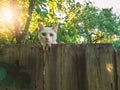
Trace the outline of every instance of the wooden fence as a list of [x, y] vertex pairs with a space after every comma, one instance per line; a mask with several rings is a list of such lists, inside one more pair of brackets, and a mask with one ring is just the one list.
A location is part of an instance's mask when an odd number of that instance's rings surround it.
[[[53, 45], [51, 48], [49, 53], [47, 53], [43, 52], [41, 48], [39, 46], [29, 45], [25, 45], [5, 46], [1, 46], [0, 49], [0, 62], [2, 62], [13, 65], [13, 69], [17, 67], [18, 73], [16, 70], [16, 73], [12, 74], [15, 79], [18, 74], [23, 75], [19, 73], [21, 72], [26, 72], [27, 74], [27, 79], [30, 79], [30, 85], [28, 89], [21, 89], [10, 86], [11, 87], [4, 88], [6, 87], [1, 85], [0, 90], [120, 90], [120, 52], [116, 52], [112, 46], [113, 45], [107, 44], [98, 44], [80, 45], [76, 45], [73, 44], [69, 45]], [[20, 83], [21, 85], [25, 86], [25, 83]], [[4, 71], [3, 69], [1, 70], [0, 68], [0, 73]], [[26, 80], [26, 76], [25, 78], [23, 77], [24, 78], [19, 78], [25, 80]], [[19, 61], [19, 64], [14, 62]], [[4, 78], [4, 76], [0, 75], [1, 76]], [[2, 80], [1, 77], [0, 80]]]

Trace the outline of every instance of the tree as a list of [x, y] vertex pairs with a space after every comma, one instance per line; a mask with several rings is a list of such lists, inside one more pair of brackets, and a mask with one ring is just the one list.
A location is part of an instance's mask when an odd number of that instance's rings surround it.
[[[4, 2], [4, 5], [2, 4], [2, 6], [4, 6], [11, 7], [15, 14], [14, 13], [13, 18], [9, 23], [1, 22], [0, 20], [0, 26], [2, 31], [4, 30], [5, 32], [0, 32], [1, 36], [0, 37], [0, 41], [3, 42], [3, 41], [9, 43], [38, 43], [37, 30], [38, 32], [37, 27], [38, 22], [42, 23], [46, 26], [52, 26], [55, 24], [59, 24], [58, 37], [58, 42], [61, 43], [102, 43], [107, 42], [111, 43], [115, 41], [117, 39], [118, 41], [120, 27], [120, 19], [117, 15], [112, 13], [112, 8], [110, 9], [102, 9], [97, 8], [90, 2], [85, 2], [84, 5], [77, 3], [73, 0], [66, 1], [62, 0], [46, 1], [48, 0], [11, 0], [7, 2], [2, 1], [1, 0], [0, 3], [2, 3]], [[12, 34], [5, 34], [9, 32]]]

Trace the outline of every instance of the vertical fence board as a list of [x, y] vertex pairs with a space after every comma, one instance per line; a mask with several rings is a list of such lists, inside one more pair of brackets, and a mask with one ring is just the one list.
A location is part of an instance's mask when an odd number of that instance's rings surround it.
[[63, 51], [62, 54], [63, 52], [62, 63], [62, 81], [63, 85], [61, 86], [63, 86], [63, 90], [77, 90], [77, 86], [76, 81], [77, 83], [76, 78], [78, 78], [74, 76], [76, 71], [75, 69], [74, 71], [75, 66], [74, 68], [75, 64], [74, 66], [75, 62], [73, 61], [76, 61], [76, 57], [75, 54], [72, 53], [75, 53], [74, 47], [70, 46], [65, 46], [67, 47], [63, 47]]
[[[2, 48], [3, 50], [3, 54], [4, 55], [0, 56], [0, 61], [6, 62], [12, 64], [17, 60], [19, 60], [20, 65], [21, 65], [27, 69], [25, 69], [21, 70], [27, 72], [30, 76], [31, 80], [30, 87], [29, 89], [19, 89], [11, 88], [7, 88], [7, 90], [38, 90], [42, 89], [43, 87], [42, 85], [42, 88], [40, 84], [39, 87], [40, 89], [36, 89], [37, 85], [35, 84], [39, 84], [35, 82], [39, 82], [41, 85], [43, 82], [43, 77], [41, 75], [43, 74], [40, 74], [40, 76], [39, 74], [39, 70], [36, 69], [38, 69], [37, 66], [39, 66], [40, 71], [40, 72], [42, 72], [43, 66], [40, 64], [44, 63], [40, 61], [42, 61], [41, 57], [42, 58], [39, 53], [40, 53], [39, 49], [35, 48], [34, 48], [30, 45], [18, 45], [14, 46], [6, 46]], [[36, 74], [37, 74], [38, 76], [39, 75], [39, 77], [40, 78], [40, 81], [37, 80], [39, 80], [38, 78], [35, 77], [37, 77]], [[39, 63], [37, 65], [37, 62], [41, 62]]]
[[[86, 72], [85, 59], [84, 61], [85, 57], [84, 55], [85, 49], [85, 47], [84, 46], [76, 45], [59, 45], [59, 48], [56, 44], [56, 46], [52, 47], [50, 53], [45, 53], [44, 57], [45, 65], [45, 84], [44, 86], [45, 90], [84, 90], [82, 89], [87, 90], [86, 82], [87, 82], [86, 76]], [[80, 81], [81, 79], [82, 81], [82, 82]]]
[[36, 89], [34, 90], [44, 90], [44, 74], [43, 76], [44, 68], [44, 55], [43, 51], [38, 49], [38, 52], [37, 53], [33, 52], [38, 55], [37, 56], [36, 59], [37, 57], [36, 62], [36, 71], [35, 69], [36, 77], [35, 75], [36, 83], [36, 87], [35, 85]]
[[76, 59], [75, 54], [72, 53], [75, 53], [74, 47], [70, 46], [69, 46], [64, 47], [63, 45], [62, 50], [62, 90], [77, 90], [77, 86], [76, 81], [77, 83], [76, 78], [78, 78], [74, 76], [76, 71], [77, 70], [74, 70], [75, 67], [74, 66], [75, 62], [73, 62], [77, 60]]
[[117, 70], [116, 77], [117, 83], [116, 81], [117, 86], [116, 84], [117, 88], [116, 90], [120, 90], [120, 51], [116, 53], [116, 57], [117, 55], [116, 60], [116, 64], [117, 68], [116, 66]]
[[[0, 51], [2, 50], [4, 55], [0, 55], [0, 61], [6, 62], [11, 64], [15, 62], [15, 60], [19, 60], [21, 66], [26, 66], [26, 69], [21, 70], [26, 72], [30, 75], [31, 79], [30, 88], [28, 89], [24, 89], [8, 88], [7, 90], [119, 90], [120, 86], [120, 62], [119, 57], [120, 59], [120, 53], [117, 54], [116, 60], [113, 59], [115, 59], [114, 50], [111, 45], [107, 44], [84, 45], [78, 45], [70, 44], [68, 45], [52, 45], [50, 52], [47, 53], [42, 51], [42, 50], [39, 46], [35, 47], [31, 45], [25, 45], [5, 46], [1, 48], [0, 47]], [[0, 90], [6, 90], [6, 89], [0, 86]]]
[[55, 49], [52, 49], [51, 47], [50, 52], [46, 53], [44, 53], [44, 65], [45, 63], [44, 68], [44, 90], [49, 90], [47, 89], [52, 90], [57, 90], [57, 83], [56, 79], [57, 77], [56, 76], [57, 72], [56, 74], [57, 70], [56, 72], [57, 57], [57, 49], [55, 46]]
[[87, 69], [88, 85], [88, 90], [115, 90], [114, 85], [115, 87], [113, 70], [114, 69], [113, 66], [113, 53], [114, 51], [111, 45], [88, 45], [86, 48], [86, 55]]
[[[85, 74], [86, 68], [85, 70], [85, 65], [84, 60], [85, 62], [84, 58], [85, 60], [84, 55], [84, 46], [83, 48], [78, 45], [79, 46], [73, 45], [69, 45], [67, 46], [63, 46], [62, 57], [62, 89], [60, 90], [84, 90], [82, 89], [86, 90], [85, 84], [86, 85], [85, 81], [86, 79], [85, 75], [87, 74]], [[83, 79], [84, 76], [84, 81]], [[81, 52], [83, 53], [80, 53]]]

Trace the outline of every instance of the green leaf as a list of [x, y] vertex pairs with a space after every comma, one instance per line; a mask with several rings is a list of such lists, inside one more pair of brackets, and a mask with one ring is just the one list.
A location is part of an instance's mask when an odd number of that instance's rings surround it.
[[113, 42], [113, 45], [116, 50], [120, 50], [120, 40], [116, 40], [118, 41]]

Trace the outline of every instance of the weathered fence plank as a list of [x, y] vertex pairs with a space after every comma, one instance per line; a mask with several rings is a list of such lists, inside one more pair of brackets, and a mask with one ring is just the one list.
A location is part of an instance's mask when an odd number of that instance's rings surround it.
[[[85, 61], [84, 54], [85, 50], [84, 49], [86, 48], [79, 46], [81, 45], [65, 45], [67, 46], [62, 45], [60, 47], [59, 45], [59, 49], [57, 46], [53, 48], [51, 48], [51, 52], [48, 54], [46, 54], [45, 58], [44, 62], [45, 60], [45, 90], [84, 90], [82, 89], [87, 90], [84, 88], [87, 88], [85, 83], [86, 81], [85, 72], [84, 68], [85, 70]], [[80, 81], [81, 79], [82, 81], [82, 82]]]
[[113, 62], [113, 55], [114, 50], [111, 45], [90, 45], [86, 47], [86, 52], [85, 56], [86, 54], [87, 69], [88, 85], [88, 90], [115, 90], [114, 76], [113, 69], [114, 71]]
[[116, 81], [116, 87], [117, 89], [115, 90], [120, 90], [120, 52], [116, 52], [116, 67], [117, 71], [116, 72], [116, 79], [115, 77]]
[[[38, 46], [34, 47], [33, 45], [25, 45], [7, 46], [1, 47], [0, 50], [3, 54], [0, 55], [0, 61], [1, 61], [12, 64], [17, 60], [19, 61], [20, 65], [21, 66], [25, 67], [20, 70], [26, 72], [30, 75], [31, 80], [29, 89], [24, 89], [8, 88], [6, 89], [8, 90], [56, 90], [118, 90], [120, 82], [120, 79], [117, 77], [120, 77], [120, 62], [119, 60], [120, 56], [118, 53], [116, 56], [113, 48], [112, 45], [108, 44], [80, 45], [76, 45], [73, 44], [69, 45], [53, 45], [51, 48], [49, 53], [47, 53], [43, 52], [41, 48]], [[7, 90], [4, 88], [0, 87], [0, 90]]]
[[[21, 71], [25, 71], [25, 72], [29, 73], [29, 74], [31, 78], [30, 88], [28, 89], [27, 90], [43, 90], [43, 74], [41, 74], [43, 71], [42, 72], [43, 68], [43, 57], [42, 52], [43, 51], [39, 50], [39, 46], [37, 49], [33, 47], [30, 45], [17, 45], [15, 46], [8, 46], [2, 47], [1, 51], [3, 51], [3, 55], [0, 56], [0, 61], [6, 62], [12, 64], [17, 60], [19, 61], [20, 65], [21, 65], [26, 69], [22, 69]], [[13, 89], [12, 87], [12, 90], [20, 90], [18, 89]], [[11, 88], [6, 89], [9, 90], [11, 90]], [[25, 90], [27, 89], [19, 89], [21, 90]], [[37, 81], [37, 86], [36, 84]], [[40, 89], [35, 89], [38, 88]]]

